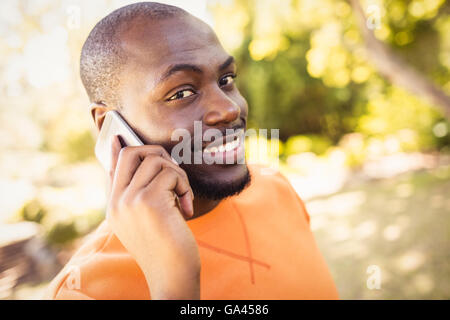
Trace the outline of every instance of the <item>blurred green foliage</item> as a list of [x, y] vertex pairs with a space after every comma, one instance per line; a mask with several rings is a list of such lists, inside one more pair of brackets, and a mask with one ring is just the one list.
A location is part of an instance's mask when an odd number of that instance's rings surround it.
[[330, 140], [326, 137], [318, 135], [296, 135], [298, 136], [293, 136], [288, 139], [285, 146], [284, 151], [284, 155], [291, 155], [300, 153], [305, 152], [313, 152], [318, 155], [325, 153], [332, 144]]
[[19, 212], [19, 218], [24, 221], [30, 221], [32, 222], [41, 223], [43, 219], [44, 219], [47, 213], [47, 211], [43, 206], [38, 200], [34, 199], [35, 200], [30, 201], [24, 205], [22, 209]]
[[[308, 151], [327, 158], [335, 150], [345, 153], [346, 164], [357, 168], [373, 156], [396, 152], [450, 151], [450, 123], [438, 109], [421, 98], [394, 85], [379, 75], [370, 59], [352, 8], [348, 1], [338, 0], [239, 0], [219, 1], [209, 0], [208, 8], [213, 18], [213, 26], [226, 50], [236, 57], [238, 68], [237, 86], [249, 103], [249, 128], [279, 129], [280, 140], [267, 141], [269, 145], [278, 144], [278, 153], [271, 147], [267, 159], [275, 162], [280, 155], [281, 166], [290, 171], [288, 157]], [[42, 177], [35, 173], [11, 172], [13, 179], [21, 177], [39, 189], [51, 184], [57, 198], [60, 192], [74, 193], [87, 188], [81, 182], [77, 189], [69, 190], [68, 177], [62, 175], [64, 166], [81, 166], [95, 161], [94, 154], [95, 137], [86, 95], [79, 79], [78, 66], [81, 47], [92, 26], [113, 6], [109, 0], [97, 1], [94, 9], [88, 2], [77, 3], [81, 13], [93, 12], [78, 28], [69, 28], [64, 13], [66, 6], [58, 2], [19, 5], [15, 2], [2, 3], [2, 10], [22, 18], [7, 21], [8, 34], [0, 39], [1, 66], [4, 93], [1, 98], [0, 116], [3, 141], [2, 147], [7, 150], [32, 150], [38, 158], [43, 154], [55, 156], [57, 162], [41, 167], [39, 172], [48, 170], [50, 177]], [[450, 3], [442, 0], [361, 0], [362, 7], [375, 4], [381, 11], [380, 25], [374, 31], [375, 36], [394, 51], [403, 60], [415, 67], [423, 76], [432, 80], [446, 93], [450, 93]], [[81, 220], [83, 225], [92, 226], [100, 220], [86, 221], [89, 214], [79, 215], [76, 200], [66, 210], [73, 213], [61, 213], [36, 195], [17, 199], [20, 219], [38, 222], [46, 226], [49, 241], [57, 243], [68, 241], [90, 229], [76, 224]], [[248, 145], [247, 152], [251, 157], [260, 152]], [[51, 169], [59, 167], [61, 178], [53, 177]], [[75, 173], [82, 181], [83, 174]]]
[[53, 226], [50, 230], [47, 235], [47, 239], [48, 243], [53, 244], [63, 244], [75, 239], [80, 236], [75, 227], [75, 222], [59, 222]]
[[97, 227], [104, 219], [104, 212], [101, 210], [90, 210], [80, 216], [67, 216], [66, 219], [57, 221], [49, 219], [43, 223], [45, 229], [45, 234], [46, 240], [49, 244], [57, 246], [62, 246], [82, 236], [87, 234]]
[[32, 199], [23, 205], [23, 207], [18, 211], [17, 216], [13, 221], [29, 221], [38, 223], [43, 226], [46, 240], [48, 244], [59, 246], [64, 245], [92, 231], [104, 218], [104, 214], [103, 210], [90, 210], [81, 215], [71, 215], [69, 212], [63, 213], [59, 216], [54, 213], [52, 214], [45, 204], [41, 203], [38, 199]]
[[[286, 152], [310, 151], [322, 153], [329, 143], [336, 144], [346, 133], [359, 132], [368, 137], [375, 136], [384, 137], [406, 129], [413, 131], [417, 139], [411, 142], [407, 150], [449, 150], [449, 122], [433, 106], [410, 93], [394, 86], [378, 75], [367, 54], [362, 37], [350, 5], [345, 1], [313, 1], [301, 0], [284, 2], [235, 0], [226, 3], [217, 2], [212, 7], [216, 23], [216, 29], [225, 46], [232, 49], [238, 61], [238, 86], [250, 105], [250, 124], [256, 127], [280, 128], [280, 139], [288, 142]], [[399, 56], [441, 87], [448, 94], [450, 90], [450, 41], [448, 35], [450, 31], [450, 3], [440, 0], [432, 1], [404, 0], [386, 0], [382, 1], [362, 1], [362, 5], [377, 4], [381, 9], [381, 27], [375, 30], [376, 37], [394, 50]], [[445, 135], [436, 134], [432, 129], [440, 122]], [[227, 35], [234, 32], [240, 34], [241, 42]], [[302, 135], [302, 137], [288, 138], [294, 135]]]
[[92, 134], [91, 130], [86, 130], [83, 132], [77, 132], [72, 135], [68, 137], [67, 141], [63, 145], [62, 150], [66, 157], [69, 162], [73, 162], [86, 161], [92, 159], [94, 155], [93, 151], [95, 146], [95, 139]]

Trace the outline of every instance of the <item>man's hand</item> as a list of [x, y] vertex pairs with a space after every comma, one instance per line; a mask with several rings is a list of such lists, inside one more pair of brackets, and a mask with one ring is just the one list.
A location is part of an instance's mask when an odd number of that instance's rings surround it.
[[151, 145], [121, 148], [119, 138], [115, 136], [112, 142], [112, 167], [110, 172], [111, 184], [111, 189], [106, 218], [116, 236], [135, 259], [145, 275], [152, 299], [200, 299], [200, 259], [196, 242], [185, 220], [193, 215], [193, 194], [186, 173], [176, 164], [172, 161], [170, 156], [161, 146]]

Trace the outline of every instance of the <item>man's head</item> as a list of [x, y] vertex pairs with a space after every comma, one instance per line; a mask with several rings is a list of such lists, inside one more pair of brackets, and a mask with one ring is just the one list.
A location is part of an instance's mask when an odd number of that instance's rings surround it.
[[[224, 50], [212, 29], [208, 25], [181, 9], [173, 6], [150, 2], [144, 2], [126, 6], [115, 11], [100, 21], [91, 32], [82, 49], [80, 71], [82, 80], [93, 106], [91, 112], [97, 127], [101, 128], [105, 114], [108, 110], [118, 110], [145, 144], [160, 144], [169, 152], [179, 142], [170, 140], [175, 129], [186, 129], [194, 136], [194, 121], [201, 121], [204, 130], [215, 128], [225, 134], [226, 129], [245, 128], [248, 111], [247, 102], [241, 95], [234, 83], [236, 68], [233, 58]], [[249, 183], [250, 178], [246, 164], [215, 164], [209, 165], [203, 164], [180, 164], [187, 174], [194, 193], [198, 196], [213, 199], [219, 199], [238, 193]]]

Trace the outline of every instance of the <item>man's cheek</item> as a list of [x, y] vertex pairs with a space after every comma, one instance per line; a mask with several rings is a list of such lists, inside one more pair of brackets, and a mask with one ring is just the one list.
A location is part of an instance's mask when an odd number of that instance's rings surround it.
[[156, 127], [148, 128], [150, 127], [148, 124], [145, 128], [140, 130], [142, 133], [141, 135], [143, 139], [141, 140], [145, 143], [143, 144], [152, 145], [159, 145], [163, 146], [166, 150], [171, 147], [172, 144], [170, 131], [165, 130], [161, 128]]

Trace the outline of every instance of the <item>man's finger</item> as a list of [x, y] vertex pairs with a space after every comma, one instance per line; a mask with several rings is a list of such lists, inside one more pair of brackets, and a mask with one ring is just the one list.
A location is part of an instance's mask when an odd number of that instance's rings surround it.
[[121, 148], [121, 144], [118, 136], [116, 135], [111, 138], [111, 165], [109, 170], [110, 186], [111, 188], [113, 181], [115, 172]]
[[[176, 165], [171, 161], [169, 161], [157, 155], [147, 155], [139, 166], [134, 175], [128, 187], [128, 192], [138, 192], [138, 190], [143, 188], [150, 183], [153, 179], [162, 169], [167, 167], [171, 168], [177, 172], [184, 178], [189, 186], [189, 181], [186, 174], [183, 169]], [[193, 198], [193, 193], [190, 187], [189, 188]]]
[[187, 218], [192, 217], [194, 213], [193, 208], [193, 199], [191, 193], [191, 189], [189, 184], [183, 176], [173, 169], [169, 167], [164, 167], [161, 171], [151, 182], [148, 186], [144, 188], [145, 192], [152, 192], [152, 190], [158, 190], [173, 191], [178, 196], [182, 210], [182, 214]]
[[119, 155], [116, 168], [116, 172], [114, 178], [114, 189], [119, 192], [121, 192], [128, 186], [132, 179], [136, 171], [140, 165], [147, 155], [157, 155], [171, 161], [171, 157], [161, 146], [157, 145], [145, 145], [143, 146], [131, 146], [125, 147], [121, 149]]

